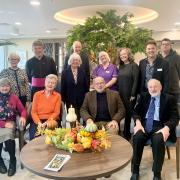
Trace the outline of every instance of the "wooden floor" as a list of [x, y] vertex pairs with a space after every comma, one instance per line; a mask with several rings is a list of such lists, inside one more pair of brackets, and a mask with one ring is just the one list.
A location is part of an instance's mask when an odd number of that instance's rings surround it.
[[[151, 148], [149, 147], [145, 147], [142, 161], [141, 166], [140, 176], [140, 180], [152, 180], [153, 175], [151, 170], [152, 168], [152, 155]], [[162, 176], [163, 180], [176, 180], [176, 168], [175, 153], [175, 149], [173, 146], [171, 149], [170, 147], [171, 158], [169, 161], [167, 158], [167, 153], [166, 155], [162, 173]], [[0, 174], [0, 180], [44, 180], [47, 178], [43, 178], [35, 175], [31, 173], [27, 170], [25, 169], [21, 170], [20, 167], [18, 151], [18, 148], [17, 151], [17, 157], [18, 161], [17, 166], [17, 172], [14, 176], [10, 178], [5, 175]], [[131, 175], [130, 170], [130, 164], [128, 164], [125, 168], [118, 172], [114, 174], [109, 178], [100, 178], [97, 180], [129, 180]], [[4, 152], [2, 153], [3, 157], [5, 157], [5, 164], [8, 165], [9, 159], [8, 153]]]

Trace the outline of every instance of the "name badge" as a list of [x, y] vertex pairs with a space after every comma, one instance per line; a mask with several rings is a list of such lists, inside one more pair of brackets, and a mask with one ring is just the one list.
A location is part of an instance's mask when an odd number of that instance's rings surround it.
[[163, 71], [162, 68], [158, 68], [160, 69], [157, 69], [157, 71]]
[[106, 71], [106, 73], [110, 73], [110, 71]]

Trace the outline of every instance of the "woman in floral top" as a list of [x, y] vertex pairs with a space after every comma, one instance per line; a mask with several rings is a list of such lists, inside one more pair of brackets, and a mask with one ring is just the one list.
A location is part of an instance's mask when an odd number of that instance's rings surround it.
[[[15, 174], [16, 170], [16, 166], [15, 147], [15, 143], [14, 136], [15, 138], [16, 117], [17, 113], [21, 116], [19, 120], [20, 121], [20, 125], [25, 126], [26, 120], [26, 111], [24, 107], [19, 99], [15, 94], [11, 94], [10, 92], [11, 86], [9, 81], [7, 78], [3, 78], [1, 79], [0, 80], [0, 173], [4, 174], [8, 172], [8, 176], [12, 176]], [[7, 170], [2, 157], [1, 155], [3, 144], [4, 142], [6, 147], [6, 148], [10, 156], [10, 160], [9, 169]]]
[[30, 88], [28, 82], [27, 74], [26, 74], [25, 70], [18, 68], [18, 64], [20, 60], [20, 58], [17, 54], [13, 53], [12, 52], [9, 56], [8, 61], [9, 59], [10, 67], [8, 69], [4, 69], [0, 74], [0, 78], [8, 78], [11, 84], [11, 92], [17, 95], [21, 101], [24, 106], [29, 104], [27, 103], [31, 101], [30, 92]]

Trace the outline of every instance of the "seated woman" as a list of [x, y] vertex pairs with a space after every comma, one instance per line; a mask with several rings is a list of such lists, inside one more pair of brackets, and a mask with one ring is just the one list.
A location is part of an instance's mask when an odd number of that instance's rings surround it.
[[47, 121], [54, 120], [59, 120], [60, 111], [61, 101], [61, 95], [53, 90], [55, 89], [58, 79], [57, 75], [51, 74], [47, 76], [46, 75], [45, 84], [45, 89], [37, 92], [34, 95], [32, 104], [32, 108], [31, 113], [33, 121], [30, 124], [30, 140], [32, 140], [35, 136], [37, 129], [38, 126], [42, 128], [45, 128], [47, 124]]
[[[15, 136], [16, 118], [17, 113], [19, 113], [21, 117], [20, 116], [19, 122], [20, 120], [20, 125], [25, 126], [26, 120], [26, 111], [24, 107], [19, 99], [15, 94], [11, 94], [10, 92], [11, 86], [9, 81], [7, 78], [3, 78], [1, 79], [0, 80], [0, 173], [4, 174], [8, 172], [8, 176], [12, 176], [15, 174], [16, 170], [16, 166], [15, 147], [15, 139], [14, 141]], [[10, 158], [9, 169], [7, 170], [1, 155], [3, 144], [4, 142], [6, 147], [6, 148], [10, 156]]]

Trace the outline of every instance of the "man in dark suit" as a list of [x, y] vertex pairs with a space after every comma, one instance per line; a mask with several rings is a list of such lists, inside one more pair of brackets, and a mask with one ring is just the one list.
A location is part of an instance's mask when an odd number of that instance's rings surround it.
[[[90, 72], [89, 59], [87, 55], [83, 52], [82, 51], [82, 46], [80, 41], [74, 41], [73, 44], [72, 49], [73, 47], [73, 52], [71, 53], [76, 53], [80, 55], [82, 62], [81, 67], [83, 70], [85, 72], [88, 83], [90, 86]], [[68, 66], [68, 61], [71, 54], [69, 54], [65, 56], [64, 64], [63, 68], [64, 70], [68, 68], [69, 64]]]
[[119, 121], [124, 117], [125, 113], [125, 109], [123, 105], [122, 101], [118, 93], [118, 92], [113, 91], [111, 90], [105, 89], [105, 80], [101, 77], [97, 77], [93, 79], [93, 86], [95, 90], [92, 91], [87, 93], [80, 111], [81, 117], [88, 123], [94, 123], [94, 122], [99, 126], [101, 127], [102, 125], [105, 126], [108, 131], [113, 134], [118, 134], [119, 129], [118, 124]]
[[169, 89], [169, 66], [168, 62], [163, 60], [162, 58], [157, 55], [158, 54], [157, 49], [157, 45], [155, 41], [153, 40], [151, 40], [147, 42], [146, 46], [146, 50], [147, 58], [144, 59], [140, 61], [139, 67], [140, 71], [140, 93], [149, 91], [148, 90], [147, 87], [147, 82], [151, 79], [153, 78], [158, 80], [161, 82], [162, 86], [162, 91], [166, 93], [168, 93]]
[[167, 94], [161, 93], [162, 87], [160, 81], [152, 79], [148, 81], [148, 92], [141, 94], [139, 100], [134, 109], [133, 116], [135, 123], [133, 141], [133, 148], [132, 169], [132, 173], [131, 180], [139, 180], [139, 168], [141, 160], [144, 147], [147, 141], [151, 141], [152, 145], [153, 159], [154, 160], [152, 169], [154, 173], [154, 177], [153, 180], [161, 180], [161, 172], [163, 164], [165, 152], [165, 143], [168, 139], [175, 143], [176, 139], [175, 132], [175, 128], [179, 121], [178, 116], [178, 112], [175, 100], [173, 96]]

